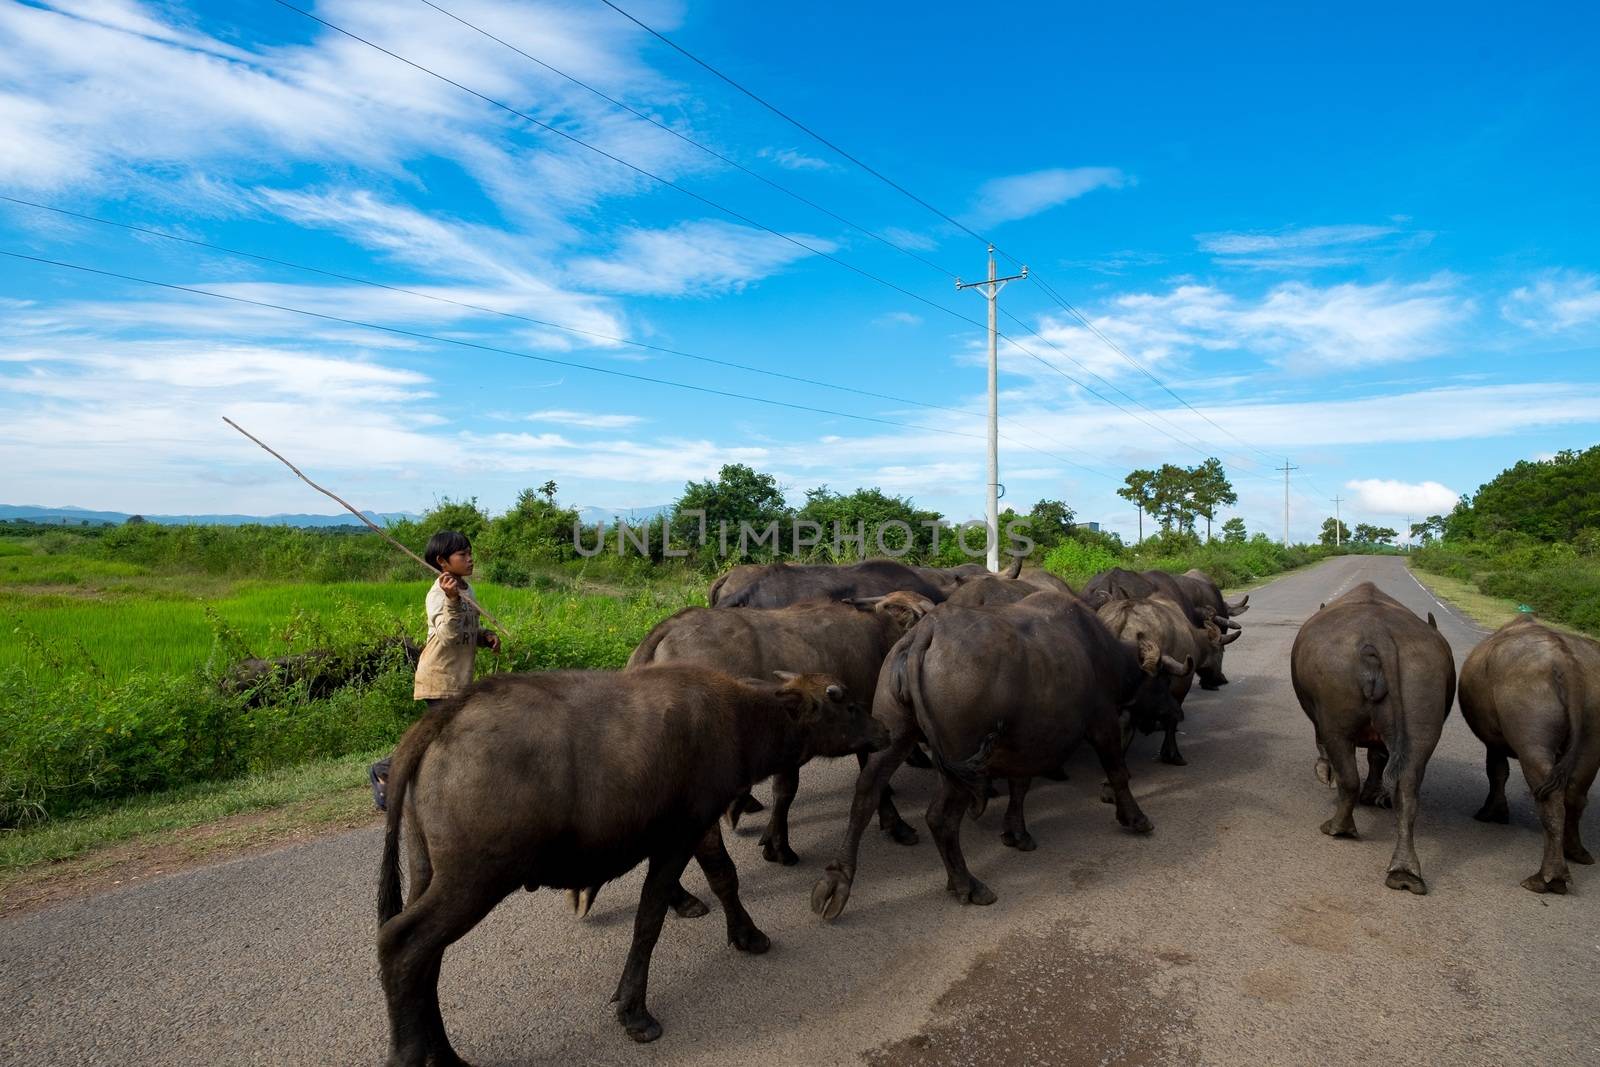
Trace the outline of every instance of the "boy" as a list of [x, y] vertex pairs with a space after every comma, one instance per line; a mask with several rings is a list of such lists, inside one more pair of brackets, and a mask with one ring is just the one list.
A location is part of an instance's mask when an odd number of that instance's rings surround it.
[[[413, 691], [414, 699], [425, 701], [429, 708], [464, 691], [471, 684], [477, 647], [487, 647], [498, 652], [500, 645], [499, 637], [491, 631], [481, 629], [479, 612], [461, 593], [472, 594], [467, 579], [475, 570], [470, 541], [458, 531], [442, 530], [432, 535], [423, 555], [426, 562], [441, 572], [428, 592], [425, 603], [428, 626], [427, 641], [419, 657]], [[368, 768], [376, 808], [385, 810], [389, 758], [385, 758]]]

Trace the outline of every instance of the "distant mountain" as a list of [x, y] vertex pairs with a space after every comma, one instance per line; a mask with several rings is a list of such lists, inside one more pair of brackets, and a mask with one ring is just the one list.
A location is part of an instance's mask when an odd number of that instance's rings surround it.
[[[279, 514], [267, 516], [232, 514], [160, 515], [146, 513], [142, 517], [152, 523], [172, 525], [237, 525], [254, 524], [305, 527], [332, 527], [358, 524], [354, 516], [344, 513], [327, 515], [311, 514]], [[93, 524], [121, 524], [131, 517], [129, 513], [101, 511], [72, 507], [58, 508], [50, 507], [0, 504], [0, 520], [10, 519], [76, 525], [86, 522]], [[367, 516], [381, 525], [401, 519], [417, 519], [419, 515], [407, 512], [383, 513], [365, 512]]]
[[670, 504], [629, 508], [590, 506], [579, 506], [575, 509], [580, 520], [586, 524], [594, 524], [602, 521], [610, 525], [620, 518], [632, 524], [637, 523], [641, 524], [660, 515], [669, 514], [674, 506]]

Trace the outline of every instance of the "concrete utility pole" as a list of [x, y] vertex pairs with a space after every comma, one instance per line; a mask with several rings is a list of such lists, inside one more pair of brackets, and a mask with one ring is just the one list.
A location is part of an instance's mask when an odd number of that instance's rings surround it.
[[1290, 516], [1290, 506], [1289, 499], [1290, 489], [1289, 472], [1301, 468], [1290, 464], [1286, 457], [1284, 466], [1274, 470], [1281, 470], [1284, 474], [1285, 481], [1284, 498], [1284, 523], [1283, 543], [1286, 548], [1290, 542], [1289, 530]]
[[988, 248], [988, 278], [983, 282], [965, 283], [956, 278], [956, 290], [978, 288], [987, 299], [989, 351], [988, 358], [988, 441], [987, 532], [987, 567], [992, 572], [999, 572], [999, 552], [998, 503], [1001, 490], [998, 471], [997, 345], [996, 297], [1007, 282], [1028, 278], [1028, 269], [1024, 264], [1019, 275], [996, 278], [995, 250], [992, 244]]
[[1332, 499], [1336, 506], [1335, 524], [1336, 544], [1336, 548], [1342, 544], [1342, 522], [1340, 516], [1340, 505], [1342, 502], [1342, 498], [1336, 497]]

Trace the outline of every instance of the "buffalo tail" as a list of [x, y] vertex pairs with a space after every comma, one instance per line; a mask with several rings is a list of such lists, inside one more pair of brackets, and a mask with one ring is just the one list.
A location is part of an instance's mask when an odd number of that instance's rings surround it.
[[1570, 777], [1579, 753], [1580, 729], [1580, 710], [1583, 703], [1581, 696], [1575, 700], [1569, 689], [1567, 672], [1560, 667], [1552, 669], [1552, 682], [1555, 693], [1562, 705], [1566, 716], [1568, 729], [1566, 744], [1547, 777], [1533, 793], [1536, 800], [1543, 800], [1559, 789], [1564, 788]]
[[401, 822], [410, 781], [429, 748], [460, 703], [459, 699], [438, 708], [431, 709], [403, 736], [392, 757], [388, 784], [385, 835], [378, 881], [378, 913], [380, 926], [402, 911], [403, 902], [399, 863]]

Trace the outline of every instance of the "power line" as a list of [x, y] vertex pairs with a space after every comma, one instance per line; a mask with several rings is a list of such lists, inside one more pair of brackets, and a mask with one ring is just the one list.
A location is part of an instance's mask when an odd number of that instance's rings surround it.
[[[989, 243], [987, 238], [900, 184], [681, 46], [609, 0], [600, 1], [689, 60], [842, 157], [972, 238]], [[1268, 459], [1277, 459], [1273, 455], [1242, 439], [1201, 412], [1099, 330], [1092, 322], [1045, 283], [1040, 283], [1043, 290], [1105, 345], [1135, 367], [1186, 408], [1224, 434]], [[1019, 265], [1022, 261], [1009, 253], [996, 249]]]
[[988, 244], [987, 239], [923, 199], [759, 96], [717, 69], [680, 46], [609, 0], [600, 1], [679, 53], [765, 108], [807, 134], [836, 153], [975, 239]]
[[568, 73], [561, 70], [469, 20], [429, 0], [418, 0], [423, 4], [596, 96], [614, 106], [809, 207], [951, 278], [956, 275], [927, 257], [888, 238], [866, 226], [855, 222], [716, 150]]
[[[844, 412], [645, 375], [470, 341], [375, 323], [259, 300], [151, 279], [69, 262], [0, 249], [0, 255], [19, 260], [241, 304], [416, 339], [474, 349], [593, 373], [788, 409], [876, 424], [981, 440], [985, 435]], [[1021, 446], [1070, 466], [1104, 477], [1108, 475], [1022, 441], [1014, 441]]]

